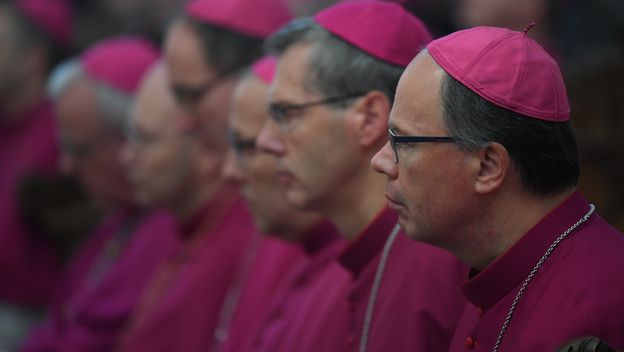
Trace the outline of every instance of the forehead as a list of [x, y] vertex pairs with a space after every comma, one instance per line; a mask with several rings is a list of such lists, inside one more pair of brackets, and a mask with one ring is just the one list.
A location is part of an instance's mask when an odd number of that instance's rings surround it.
[[136, 97], [132, 116], [136, 124], [159, 126], [166, 128], [171, 125], [171, 121], [175, 112], [175, 103], [168, 87], [166, 77], [166, 72], [162, 66], [158, 66], [149, 73], [146, 79], [143, 83]]
[[442, 112], [440, 96], [441, 83], [445, 73], [425, 50], [419, 54], [410, 64], [403, 73], [397, 87], [397, 91], [390, 118], [390, 125], [403, 134], [413, 134], [417, 131], [421, 133], [436, 131], [442, 128]]
[[237, 84], [233, 98], [232, 110], [229, 121], [231, 128], [239, 132], [248, 135], [258, 135], [268, 117], [267, 108], [267, 102], [268, 86], [256, 77], [251, 75], [240, 80]]
[[59, 126], [62, 133], [70, 135], [79, 135], [96, 133], [104, 129], [104, 123], [97, 115], [95, 90], [92, 83], [88, 79], [82, 78], [78, 78], [69, 83], [65, 90], [59, 97], [55, 105], [59, 121]]
[[168, 31], [164, 46], [164, 57], [167, 64], [170, 77], [175, 80], [188, 82], [203, 81], [206, 77], [214, 74], [214, 70], [205, 58], [205, 56], [198, 33], [188, 22], [180, 21], [172, 25]]
[[310, 67], [310, 57], [314, 49], [314, 44], [306, 43], [299, 43], [290, 47], [280, 56], [277, 67], [274, 79], [269, 90], [269, 100], [272, 102], [298, 102], [303, 97], [312, 95], [306, 89], [306, 80]]

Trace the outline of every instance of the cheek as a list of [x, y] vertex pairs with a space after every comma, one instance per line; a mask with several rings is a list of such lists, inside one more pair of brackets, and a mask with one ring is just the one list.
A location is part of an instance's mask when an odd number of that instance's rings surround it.
[[305, 173], [321, 178], [329, 175], [336, 170], [343, 170], [349, 168], [349, 163], [358, 152], [352, 148], [350, 144], [346, 142], [348, 137], [342, 124], [338, 123], [321, 123], [320, 121], [308, 129], [310, 133], [292, 138], [289, 152], [297, 159], [301, 167], [306, 169]]
[[265, 154], [260, 154], [252, 157], [247, 167], [242, 169], [244, 173], [250, 174], [251, 178], [255, 178], [265, 180], [271, 179], [275, 178], [277, 164], [277, 160], [273, 157]]
[[[399, 176], [399, 183], [403, 197], [415, 208], [428, 209], [438, 202], [448, 194], [452, 195], [454, 190], [459, 182], [459, 161], [453, 160], [442, 153], [433, 153], [433, 150], [422, 150], [423, 154], [419, 154], [418, 151], [414, 151], [412, 155], [404, 157], [404, 161], [400, 161]], [[424, 152], [430, 152], [425, 155]]]
[[230, 109], [228, 103], [231, 99], [231, 98], [227, 90], [218, 86], [217, 90], [209, 92], [198, 102], [197, 108], [203, 125], [212, 129], [217, 128], [219, 131], [207, 131], [208, 134], [213, 133], [219, 134], [223, 132], [227, 125], [227, 117]]
[[85, 173], [83, 174], [88, 175], [93, 179], [97, 179], [105, 183], [107, 179], [111, 182], [115, 182], [114, 180], [118, 179], [116, 176], [122, 169], [120, 161], [114, 158], [112, 152], [107, 151], [92, 155], [89, 160], [82, 163], [80, 169]]
[[258, 156], [258, 158], [248, 165], [248, 169], [243, 169], [243, 175], [247, 180], [248, 188], [257, 196], [264, 198], [271, 196], [278, 184], [277, 178], [275, 176], [275, 160], [269, 157]]

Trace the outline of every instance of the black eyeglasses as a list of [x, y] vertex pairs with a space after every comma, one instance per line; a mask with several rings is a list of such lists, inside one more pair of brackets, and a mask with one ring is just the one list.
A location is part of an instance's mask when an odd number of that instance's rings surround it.
[[392, 128], [388, 128], [389, 137], [389, 141], [391, 146], [393, 150], [395, 160], [395, 164], [398, 164], [397, 144], [408, 143], [413, 143], [436, 142], [454, 142], [454, 138], [447, 136], [400, 136], [395, 134]]
[[304, 110], [311, 107], [322, 105], [327, 105], [339, 103], [347, 101], [347, 100], [360, 97], [366, 94], [364, 91], [343, 96], [326, 98], [321, 100], [298, 104], [279, 104], [281, 103], [270, 104], [268, 108], [268, 112], [272, 120], [273, 120], [281, 127], [287, 127], [294, 117], [300, 114]]

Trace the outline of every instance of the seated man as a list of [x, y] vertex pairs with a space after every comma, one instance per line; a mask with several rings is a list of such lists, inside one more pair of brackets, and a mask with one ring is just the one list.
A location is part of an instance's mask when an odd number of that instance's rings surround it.
[[27, 178], [46, 178], [57, 175], [59, 154], [53, 110], [49, 100], [45, 95], [45, 84], [49, 69], [68, 41], [71, 33], [72, 16], [70, 7], [65, 1], [53, 0], [2, 0], [0, 4], [0, 107], [0, 230], [0, 313], [0, 349], [14, 350], [32, 323], [39, 317], [39, 312], [48, 304], [63, 265], [61, 254], [46, 231], [35, 226], [20, 206], [19, 188]]
[[550, 351], [575, 338], [594, 334], [616, 348], [624, 348], [624, 280], [624, 236], [604, 221], [577, 188], [579, 170], [578, 153], [565, 86], [557, 63], [543, 48], [524, 33], [496, 27], [478, 27], [454, 33], [432, 42], [410, 64], [401, 78], [389, 123], [390, 140], [372, 160], [373, 168], [387, 176], [387, 196], [393, 207], [399, 210], [401, 224], [411, 238], [444, 248], [471, 266], [472, 270], [461, 290], [468, 300], [450, 351]]
[[158, 58], [157, 50], [146, 41], [136, 38], [116, 38], [101, 42], [88, 49], [66, 72], [54, 99], [55, 108], [58, 114], [59, 131], [63, 152], [63, 168], [77, 176], [91, 195], [108, 212], [101, 223], [89, 234], [81, 245], [65, 273], [57, 289], [45, 323], [29, 337], [22, 351], [110, 351], [115, 345], [118, 337], [150, 276], [171, 249], [175, 240], [173, 223], [167, 215], [142, 209], [136, 205], [131, 188], [119, 155], [134, 93], [143, 74]]
[[[303, 259], [300, 254], [297, 261], [286, 264], [289, 258], [284, 251], [278, 252], [279, 246], [268, 241], [258, 254], [229, 327], [227, 337], [215, 351], [225, 352], [248, 351], [344, 351], [348, 346], [344, 337], [347, 333], [348, 317], [346, 306], [349, 279], [347, 273], [338, 266], [334, 259], [338, 251], [346, 245], [332, 225], [325, 221], [316, 213], [299, 209], [288, 202], [283, 185], [275, 176], [277, 163], [274, 157], [256, 148], [255, 141], [268, 116], [266, 109], [268, 87], [273, 77], [277, 61], [274, 57], [267, 57], [256, 62], [250, 71], [240, 79], [235, 88], [229, 123], [231, 151], [224, 167], [225, 176], [238, 183], [254, 217], [256, 225], [260, 231], [284, 242], [291, 243], [302, 249]], [[318, 320], [328, 314], [334, 316], [331, 321]], [[311, 339], [303, 336], [324, 336]]]
[[[269, 38], [268, 47], [280, 56], [275, 77], [269, 89], [269, 117], [257, 139], [258, 147], [278, 157], [277, 177], [285, 186], [287, 199], [302, 209], [317, 211], [330, 219], [349, 244], [337, 257], [337, 261], [350, 276], [348, 302], [343, 307], [349, 314], [348, 332], [343, 338], [351, 351], [446, 351], [458, 321], [464, 302], [458, 290], [468, 269], [462, 263], [447, 253], [435, 247], [410, 241], [397, 223], [398, 213], [387, 206], [384, 179], [370, 169], [370, 159], [387, 141], [387, 121], [397, 82], [404, 68], [418, 51], [430, 41], [431, 37], [423, 22], [392, 2], [363, 0], [342, 2], [326, 9], [310, 18], [298, 19]], [[329, 324], [334, 318], [334, 314], [328, 314], [324, 318]], [[320, 339], [321, 335], [311, 333], [307, 339]]]
[[[231, 286], [250, 252], [255, 234], [252, 219], [235, 186], [222, 178], [221, 169], [227, 149], [226, 127], [232, 88], [240, 71], [260, 55], [263, 38], [289, 18], [280, 10], [278, 1], [260, 0], [251, 2], [242, 0], [199, 0], [188, 3], [184, 16], [173, 23], [167, 33], [164, 48], [164, 72], [154, 72], [142, 103], [138, 104], [133, 121], [134, 137], [128, 152], [128, 166], [143, 203], [166, 207], [173, 213], [181, 231], [179, 245], [149, 285], [122, 342], [122, 351], [205, 351], [210, 348], [221, 310]], [[156, 109], [151, 106], [158, 101]]]

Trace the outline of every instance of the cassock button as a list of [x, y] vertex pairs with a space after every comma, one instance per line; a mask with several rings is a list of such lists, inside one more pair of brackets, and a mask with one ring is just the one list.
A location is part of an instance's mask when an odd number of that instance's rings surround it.
[[480, 307], [477, 307], [477, 311], [478, 317], [482, 317], [485, 313], [485, 312], [484, 308]]
[[471, 350], [476, 346], [476, 342], [474, 338], [470, 336], [465, 339], [465, 345], [466, 349]]

